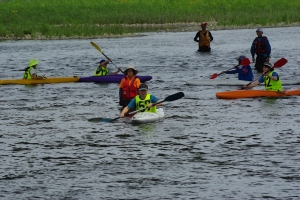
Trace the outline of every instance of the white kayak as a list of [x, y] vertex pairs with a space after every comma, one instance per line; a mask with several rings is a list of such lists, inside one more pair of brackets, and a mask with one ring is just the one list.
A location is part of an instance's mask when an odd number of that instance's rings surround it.
[[[242, 86], [247, 84], [251, 82], [250, 81], [246, 81], [234, 79], [221, 79], [215, 78], [217, 79], [208, 79], [204, 80], [198, 79], [193, 79], [186, 81], [186, 84], [189, 85], [208, 86]], [[283, 86], [284, 85], [298, 85], [300, 84], [300, 80], [281, 80]]]
[[156, 113], [150, 112], [140, 112], [136, 114], [131, 118], [130, 122], [134, 124], [141, 124], [154, 122], [162, 120], [164, 117], [164, 112], [162, 108], [157, 108], [157, 112]]

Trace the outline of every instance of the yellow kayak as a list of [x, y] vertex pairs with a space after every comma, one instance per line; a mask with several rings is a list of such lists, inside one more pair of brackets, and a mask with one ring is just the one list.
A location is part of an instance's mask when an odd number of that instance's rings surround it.
[[23, 85], [30, 84], [46, 84], [61, 83], [78, 82], [79, 78], [80, 77], [74, 76], [72, 77], [52, 77], [41, 79], [6, 79], [0, 80], [0, 85], [13, 84], [19, 84]]

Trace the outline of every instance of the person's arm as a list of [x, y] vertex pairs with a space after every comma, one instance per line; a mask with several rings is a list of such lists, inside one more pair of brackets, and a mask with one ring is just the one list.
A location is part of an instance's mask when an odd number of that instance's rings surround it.
[[150, 101], [153, 103], [149, 103], [147, 107], [150, 108], [152, 107], [154, 103], [157, 103], [156, 106], [162, 106], [162, 103], [159, 103], [159, 101], [157, 97], [152, 95], [151, 94]]
[[119, 67], [118, 70], [114, 72], [111, 72], [110, 75], [114, 75], [121, 71], [121, 69]]
[[127, 105], [122, 111], [120, 114], [120, 116], [121, 118], [125, 116], [125, 114], [129, 111], [129, 107]]
[[268, 74], [270, 73], [268, 71], [265, 75], [264, 73], [264, 76], [267, 76], [271, 79], [275, 81], [278, 81], [279, 77], [277, 73], [275, 72], [274, 71], [272, 75]]
[[121, 119], [123, 117], [124, 117], [127, 112], [131, 109], [135, 108], [135, 101], [136, 103], [135, 98], [133, 98], [128, 105], [124, 108], [120, 114]]
[[[199, 42], [200, 38], [200, 32], [201, 31], [197, 32], [195, 38], [194, 36], [194, 41], [197, 42]], [[199, 38], [199, 39], [198, 40], [198, 38]]]
[[210, 41], [213, 41], [213, 37], [210, 31], [209, 32]]
[[257, 80], [253, 82], [249, 85], [245, 85], [244, 84], [243, 89], [247, 89], [252, 88], [260, 84], [261, 83]]
[[254, 64], [255, 60], [255, 51], [254, 47], [255, 49], [254, 43], [255, 39], [252, 43], [250, 50], [250, 52], [252, 56], [252, 61]]

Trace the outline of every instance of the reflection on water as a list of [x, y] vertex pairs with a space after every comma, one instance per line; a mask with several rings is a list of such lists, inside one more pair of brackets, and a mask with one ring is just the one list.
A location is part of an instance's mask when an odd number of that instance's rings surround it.
[[[236, 63], [235, 57], [243, 53], [250, 57], [249, 48], [255, 36], [255, 30], [233, 30], [213, 31], [212, 53], [207, 54], [197, 53], [197, 43], [193, 42], [194, 32], [176, 33], [147, 33], [145, 37], [104, 39], [94, 40], [119, 68], [125, 69], [129, 65], [134, 65], [139, 71], [139, 75], [150, 75], [154, 78], [148, 82], [150, 93], [162, 99], [170, 95], [181, 91], [185, 93], [185, 97], [176, 101], [163, 103], [166, 118], [160, 123], [135, 125], [129, 123], [130, 118], [117, 119], [114, 123], [89, 122], [90, 118], [115, 118], [119, 116], [118, 97], [118, 84], [69, 83], [28, 86], [18, 85], [0, 85], [1, 94], [0, 101], [1, 148], [0, 195], [2, 199], [88, 199], [184, 199], [296, 199], [300, 198], [299, 177], [299, 128], [299, 97], [222, 100], [215, 97], [216, 92], [237, 89], [233, 86], [187, 86], [184, 81], [191, 79], [208, 79], [213, 73], [218, 73], [231, 67]], [[91, 76], [96, 67], [95, 63], [104, 57], [90, 45], [90, 40], [62, 40], [58, 41], [6, 41], [0, 43], [0, 61], [3, 71], [0, 75], [0, 79], [13, 78], [22, 78], [23, 72], [16, 70], [24, 68], [30, 58], [39, 59], [39, 72], [48, 76]], [[264, 35], [268, 36], [272, 46], [272, 63], [284, 56], [289, 62], [283, 67], [277, 70], [282, 80], [299, 79], [299, 45], [293, 40], [298, 37], [299, 27], [264, 29]], [[220, 79], [235, 79], [234, 74], [216, 77]], [[283, 87], [287, 89], [300, 87], [295, 85]], [[107, 65], [110, 70], [115, 70], [114, 65]]]

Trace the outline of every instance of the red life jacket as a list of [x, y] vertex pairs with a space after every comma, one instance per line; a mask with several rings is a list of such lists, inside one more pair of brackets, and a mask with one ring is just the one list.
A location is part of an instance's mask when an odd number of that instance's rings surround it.
[[256, 54], [262, 54], [267, 52], [266, 45], [265, 46], [265, 41], [266, 37], [264, 35], [259, 42], [258, 39], [258, 38], [257, 36], [254, 42], [254, 49]]
[[138, 88], [136, 88], [134, 84], [136, 79], [136, 76], [132, 81], [130, 85], [129, 86], [129, 81], [127, 77], [125, 77], [125, 81], [122, 89], [122, 99], [129, 100], [133, 99], [137, 94], [138, 96]]

